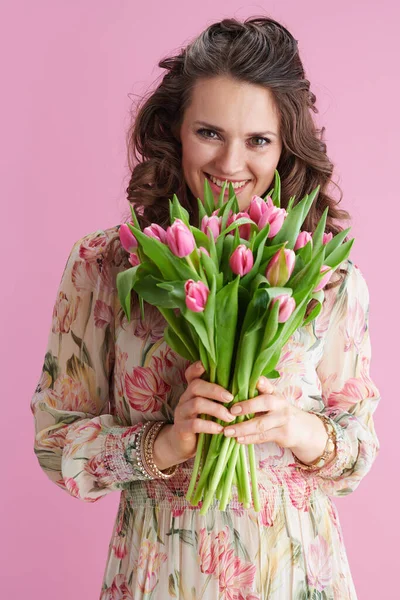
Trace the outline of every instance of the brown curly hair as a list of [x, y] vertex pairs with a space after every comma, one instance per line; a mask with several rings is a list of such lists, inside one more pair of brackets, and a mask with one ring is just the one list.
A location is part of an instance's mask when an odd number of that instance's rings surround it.
[[[128, 162], [132, 177], [126, 190], [128, 201], [134, 206], [141, 228], [153, 222], [165, 227], [169, 224], [169, 201], [176, 193], [180, 202], [189, 212], [191, 225], [198, 226], [198, 209], [197, 200], [185, 182], [181, 165], [182, 152], [178, 134], [185, 110], [190, 103], [193, 87], [201, 79], [223, 76], [228, 76], [238, 81], [265, 86], [272, 94], [279, 114], [282, 143], [282, 151], [277, 167], [281, 180], [281, 207], [286, 208], [290, 197], [296, 195], [296, 202], [320, 185], [320, 191], [303, 225], [303, 229], [313, 231], [325, 208], [329, 207], [325, 231], [334, 235], [343, 229], [334, 220], [350, 220], [349, 212], [336, 208], [344, 195], [339, 186], [332, 181], [333, 164], [328, 157], [326, 143], [322, 140], [325, 127], [317, 129], [310, 111], [317, 113], [316, 96], [312, 93], [299, 55], [298, 42], [283, 25], [268, 17], [253, 17], [241, 22], [233, 18], [225, 19], [209, 26], [177, 55], [164, 58], [157, 66], [167, 70], [157, 88], [144, 97], [132, 114], [132, 123], [127, 134]], [[328, 188], [332, 183], [339, 191], [340, 197], [337, 202], [329, 195]], [[340, 278], [336, 283], [330, 282], [325, 289], [338, 285], [344, 280]]]

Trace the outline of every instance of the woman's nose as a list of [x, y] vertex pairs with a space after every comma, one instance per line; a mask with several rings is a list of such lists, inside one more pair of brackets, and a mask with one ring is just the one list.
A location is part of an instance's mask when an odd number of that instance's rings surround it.
[[245, 153], [243, 148], [241, 148], [239, 144], [227, 144], [219, 149], [215, 161], [216, 168], [218, 175], [226, 177], [228, 179], [234, 179], [236, 175], [245, 172]]

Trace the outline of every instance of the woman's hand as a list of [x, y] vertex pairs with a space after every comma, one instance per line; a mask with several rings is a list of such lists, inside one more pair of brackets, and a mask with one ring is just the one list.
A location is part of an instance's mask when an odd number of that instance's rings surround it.
[[218, 384], [208, 382], [200, 378], [205, 368], [199, 363], [193, 363], [186, 369], [185, 374], [188, 386], [180, 398], [174, 413], [174, 424], [164, 426], [156, 438], [154, 448], [154, 459], [157, 466], [163, 470], [174, 464], [178, 464], [187, 460], [196, 454], [198, 434], [202, 432], [215, 434], [223, 432], [223, 427], [214, 421], [199, 418], [201, 414], [212, 416], [228, 423], [235, 418], [223, 404], [231, 401], [234, 396]]
[[311, 462], [323, 453], [327, 439], [327, 435], [324, 426], [318, 417], [291, 404], [282, 395], [275, 393], [274, 386], [264, 377], [264, 385], [260, 379], [257, 388], [260, 393], [257, 397], [236, 403], [231, 407], [230, 411], [234, 416], [254, 414], [253, 418], [234, 425], [227, 425], [224, 429], [224, 434], [229, 437], [235, 437], [239, 443], [248, 444], [255, 444], [267, 442], [275, 442], [281, 447], [290, 449], [304, 462]]

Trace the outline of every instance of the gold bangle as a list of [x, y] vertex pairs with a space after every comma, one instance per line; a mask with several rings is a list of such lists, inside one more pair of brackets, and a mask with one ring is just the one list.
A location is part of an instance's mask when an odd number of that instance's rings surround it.
[[154, 447], [154, 443], [157, 436], [162, 427], [166, 424], [162, 421], [156, 421], [151, 424], [142, 436], [140, 450], [142, 464], [149, 477], [153, 479], [168, 479], [174, 475], [177, 469], [178, 465], [174, 465], [163, 471], [159, 470], [154, 461], [153, 453]]
[[317, 413], [313, 413], [322, 420], [326, 430], [328, 437], [325, 448], [321, 456], [316, 459], [311, 463], [304, 463], [294, 455], [294, 459], [298, 466], [305, 470], [310, 470], [319, 469], [323, 467], [329, 460], [327, 459], [331, 458], [336, 447], [336, 431], [331, 422], [329, 418], [325, 415]]

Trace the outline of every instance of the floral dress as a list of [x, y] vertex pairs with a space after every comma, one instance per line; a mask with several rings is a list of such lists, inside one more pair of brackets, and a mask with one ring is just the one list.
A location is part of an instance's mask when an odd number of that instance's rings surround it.
[[329, 415], [338, 435], [336, 458], [324, 467], [309, 472], [296, 465], [292, 452], [271, 442], [255, 445], [261, 505], [261, 512], [243, 508], [234, 492], [226, 511], [219, 511], [216, 501], [205, 517], [185, 500], [194, 458], [181, 464], [171, 480], [145, 480], [138, 467], [135, 439], [146, 420], [173, 421], [174, 409], [186, 387], [185, 370], [190, 363], [175, 353], [162, 339], [166, 322], [154, 307], [145, 302], [145, 319], [141, 318], [139, 306], [133, 301], [132, 321], [128, 323], [119, 302], [116, 286], [116, 273], [130, 267], [127, 254], [120, 245], [118, 226], [89, 234], [74, 244], [68, 259], [57, 294], [42, 372], [31, 402], [35, 425], [34, 449], [41, 468], [55, 484], [76, 499], [93, 503], [113, 491], [121, 494], [99, 596], [100, 600], [165, 600], [169, 598], [185, 600], [323, 600], [356, 598], [337, 510], [330, 497], [352, 493], [370, 469], [379, 449], [372, 417], [380, 396], [369, 375], [371, 351], [368, 324], [369, 293], [361, 270], [350, 259], [343, 263], [347, 270], [343, 284], [327, 291], [323, 310], [314, 322], [296, 331], [284, 348], [277, 369], [281, 376], [273, 381], [277, 391], [299, 408]]

